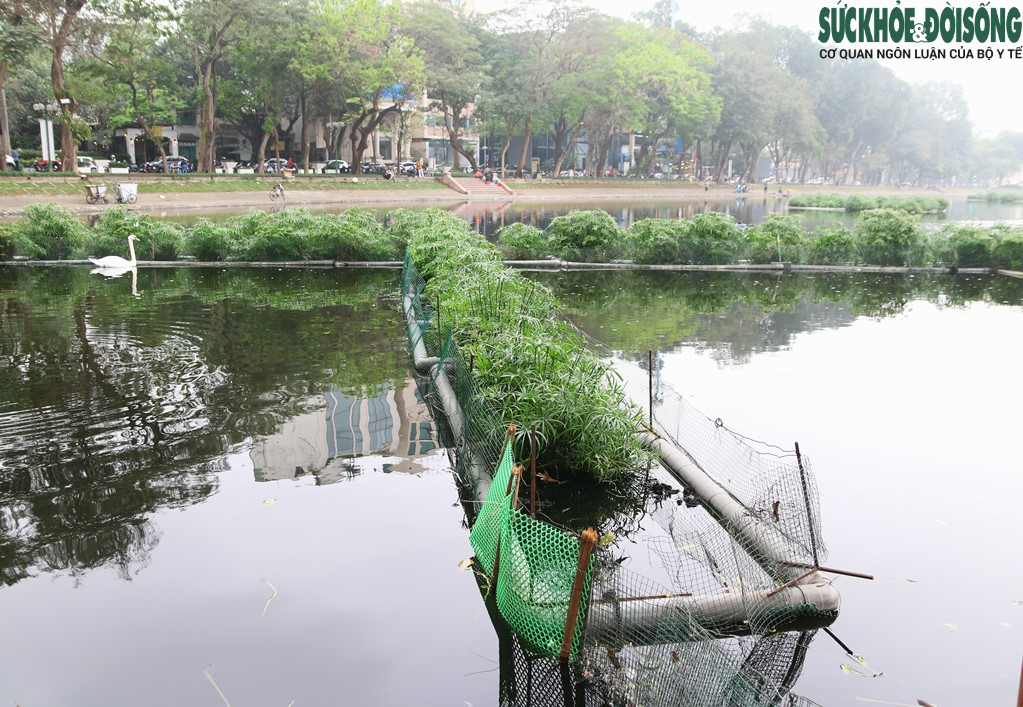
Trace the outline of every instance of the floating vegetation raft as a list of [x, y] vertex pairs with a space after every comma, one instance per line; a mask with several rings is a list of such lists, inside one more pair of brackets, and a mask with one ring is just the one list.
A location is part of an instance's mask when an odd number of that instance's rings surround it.
[[554, 297], [546, 287], [526, 279], [501, 264], [499, 252], [465, 222], [451, 214], [436, 209], [424, 211], [399, 211], [392, 214], [391, 232], [408, 240], [408, 258], [425, 281], [424, 297], [438, 313], [440, 330], [455, 341], [464, 356], [469, 356], [485, 402], [498, 411], [503, 426], [515, 425], [519, 432], [515, 447], [524, 457], [528, 432], [535, 427], [538, 442], [537, 467], [560, 478], [584, 472], [602, 480], [623, 476], [637, 469], [649, 456], [634, 436], [643, 419], [639, 409], [627, 401], [616, 372], [587, 348], [582, 336], [559, 317]]
[[946, 211], [948, 204], [948, 199], [933, 197], [868, 196], [864, 195], [816, 194], [803, 194], [791, 197], [788, 204], [792, 208], [817, 208], [840, 209], [851, 211], [860, 211], [884, 208], [900, 210], [910, 213], [933, 213]]

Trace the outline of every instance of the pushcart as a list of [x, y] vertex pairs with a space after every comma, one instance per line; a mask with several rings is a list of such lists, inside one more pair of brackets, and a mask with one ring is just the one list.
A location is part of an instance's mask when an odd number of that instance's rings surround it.
[[105, 203], [108, 203], [107, 194], [107, 186], [104, 184], [90, 184], [85, 186], [87, 192], [86, 197], [87, 203], [94, 204], [101, 200]]
[[138, 185], [133, 183], [116, 184], [116, 199], [117, 203], [123, 203], [134, 204], [137, 200], [137, 189]]

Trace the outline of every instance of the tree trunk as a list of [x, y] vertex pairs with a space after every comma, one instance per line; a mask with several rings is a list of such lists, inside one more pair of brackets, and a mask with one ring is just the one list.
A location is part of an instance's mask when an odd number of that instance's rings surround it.
[[529, 149], [532, 133], [531, 119], [527, 119], [525, 132], [523, 138], [522, 148], [520, 154], [518, 168], [515, 175], [520, 178], [523, 177], [523, 171], [525, 168], [525, 162], [529, 153]]

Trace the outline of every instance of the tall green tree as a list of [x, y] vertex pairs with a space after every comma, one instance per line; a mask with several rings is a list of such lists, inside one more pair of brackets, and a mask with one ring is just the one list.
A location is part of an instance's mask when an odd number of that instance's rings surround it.
[[186, 107], [180, 84], [176, 79], [176, 67], [168, 58], [168, 44], [171, 40], [170, 24], [171, 16], [166, 7], [151, 0], [123, 0], [116, 9], [117, 20], [106, 25], [105, 41], [95, 43], [99, 51], [89, 73], [93, 74], [123, 96], [124, 100], [118, 105], [110, 119], [113, 127], [137, 126], [147, 139], [155, 145], [166, 170], [166, 154], [160, 126], [174, 124], [178, 109]]
[[425, 68], [421, 52], [412, 38], [401, 32], [399, 8], [397, 4], [380, 0], [348, 0], [340, 3], [322, 2], [321, 22], [309, 45], [319, 47], [321, 60], [317, 66], [304, 68], [309, 78], [334, 78], [331, 88], [336, 97], [339, 112], [347, 121], [347, 134], [353, 157], [353, 170], [360, 174], [362, 158], [369, 146], [372, 135], [382, 123], [404, 110], [409, 100], [417, 96], [422, 88]]
[[195, 81], [198, 128], [200, 132], [198, 150], [198, 171], [213, 172], [215, 139], [218, 128], [217, 101], [218, 69], [232, 47], [248, 38], [246, 32], [255, 27], [273, 27], [263, 21], [269, 6], [244, 0], [175, 0], [177, 37], [188, 49], [191, 55], [194, 73], [191, 78]]
[[411, 3], [404, 8], [403, 31], [414, 40], [423, 53], [425, 73], [424, 78], [428, 91], [425, 109], [441, 112], [450, 147], [469, 161], [474, 172], [478, 166], [476, 152], [460, 138], [464, 126], [471, 117], [475, 103], [480, 96], [488, 67], [482, 52], [479, 40], [481, 28], [469, 18], [456, 14], [444, 6], [427, 3]]

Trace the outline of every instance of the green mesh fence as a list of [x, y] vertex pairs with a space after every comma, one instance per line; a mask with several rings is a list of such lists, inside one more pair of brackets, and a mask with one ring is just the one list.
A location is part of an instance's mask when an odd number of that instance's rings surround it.
[[[470, 541], [478, 559], [489, 575], [493, 576], [497, 566], [496, 603], [502, 615], [524, 643], [537, 653], [552, 656], [560, 655], [568, 621], [581, 544], [577, 536], [532, 518], [520, 509], [512, 508], [515, 492], [513, 476], [512, 446], [509, 440], [494, 475], [490, 490], [470, 533]], [[589, 593], [589, 569], [587, 569], [578, 607], [569, 659], [575, 660], [578, 654]]]

